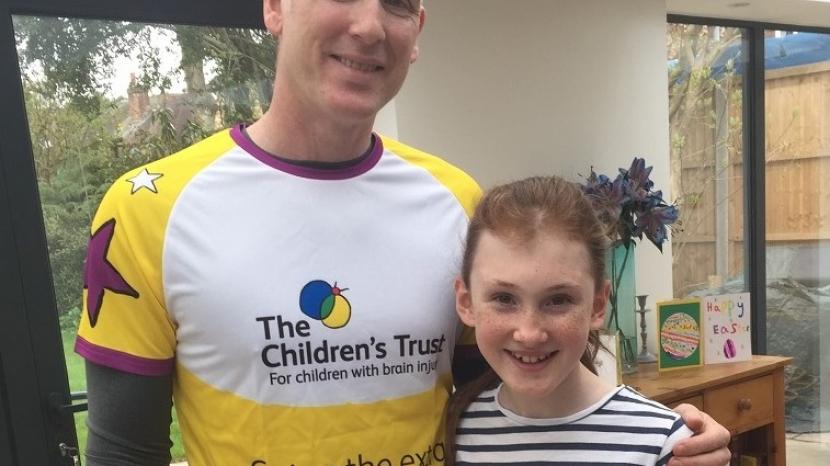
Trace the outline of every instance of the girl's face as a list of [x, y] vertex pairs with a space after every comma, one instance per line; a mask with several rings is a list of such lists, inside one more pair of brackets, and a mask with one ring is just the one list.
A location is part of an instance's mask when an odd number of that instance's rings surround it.
[[481, 235], [477, 251], [472, 263], [469, 288], [460, 279], [456, 281], [456, 303], [460, 318], [467, 325], [475, 328], [477, 343], [483, 355], [505, 384], [501, 395], [534, 403], [548, 403], [568, 399], [568, 390], [579, 390], [580, 359], [586, 348], [589, 330], [600, 328], [603, 324], [608, 288], [607, 282], [597, 293], [586, 246], [558, 232], [543, 234], [529, 242], [510, 240], [485, 231]]

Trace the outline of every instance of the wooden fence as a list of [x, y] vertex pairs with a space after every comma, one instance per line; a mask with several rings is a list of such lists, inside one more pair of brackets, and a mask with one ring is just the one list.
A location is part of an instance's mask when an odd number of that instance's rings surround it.
[[[740, 86], [732, 85], [719, 97], [712, 96], [705, 105], [697, 107], [685, 128], [672, 128], [674, 140], [678, 134], [684, 139], [680, 189], [676, 196], [681, 201], [682, 227], [673, 237], [674, 285], [675, 296], [683, 296], [692, 291], [743, 276], [744, 198], [742, 152], [742, 136], [739, 130], [741, 115]], [[766, 244], [801, 244], [830, 239], [830, 62], [768, 71], [766, 75]], [[712, 116], [719, 113], [723, 116], [720, 128]]]

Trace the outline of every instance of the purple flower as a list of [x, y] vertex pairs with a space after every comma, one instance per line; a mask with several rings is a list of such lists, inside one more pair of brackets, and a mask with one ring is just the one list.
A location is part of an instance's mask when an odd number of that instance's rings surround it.
[[662, 252], [662, 244], [667, 238], [667, 225], [672, 224], [677, 221], [679, 214], [677, 207], [666, 205], [659, 205], [638, 215], [636, 221], [636, 225], [657, 248]]
[[649, 177], [653, 167], [645, 165], [645, 159], [634, 157], [629, 169], [620, 169], [617, 177], [612, 182], [607, 176], [598, 174], [592, 169], [582, 189], [592, 202], [598, 217], [606, 226], [606, 232], [612, 241], [629, 246], [635, 238], [640, 239], [645, 235], [662, 252], [662, 244], [667, 238], [667, 226], [677, 221], [679, 212], [676, 206], [665, 203], [660, 190], [652, 190], [654, 183]]
[[621, 216], [623, 207], [629, 203], [628, 191], [622, 177], [618, 177], [612, 183], [606, 175], [598, 175], [592, 170], [587, 183], [582, 186], [584, 192], [587, 194], [596, 210], [597, 215], [603, 223], [611, 224]]
[[[634, 189], [642, 189], [648, 192], [652, 188], [654, 183], [650, 179], [650, 174], [653, 168], [652, 166], [646, 167], [644, 159], [635, 157], [627, 173], [628, 178], [632, 181]], [[622, 173], [624, 171], [620, 169]]]
[[600, 189], [609, 182], [609, 178], [604, 175], [598, 175], [591, 166], [591, 172], [587, 179], [585, 184], [581, 185], [584, 193], [591, 194]]

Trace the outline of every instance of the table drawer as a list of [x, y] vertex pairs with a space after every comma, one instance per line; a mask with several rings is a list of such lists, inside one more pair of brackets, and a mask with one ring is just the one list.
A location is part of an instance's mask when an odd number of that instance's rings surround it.
[[677, 405], [685, 403], [695, 406], [699, 410], [704, 411], [704, 401], [702, 395], [698, 395], [682, 399], [675, 400], [665, 403], [668, 408], [674, 409]]
[[742, 382], [725, 387], [709, 390], [704, 393], [704, 403], [705, 411], [721, 424], [731, 431], [734, 435], [773, 421], [773, 375], [766, 375], [758, 378]]

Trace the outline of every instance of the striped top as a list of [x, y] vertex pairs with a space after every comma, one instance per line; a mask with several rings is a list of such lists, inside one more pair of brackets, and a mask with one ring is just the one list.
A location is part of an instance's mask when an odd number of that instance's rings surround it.
[[549, 465], [588, 465], [603, 464], [626, 465], [665, 465], [672, 456], [671, 449], [677, 441], [692, 435], [678, 415], [659, 403], [649, 400], [627, 386], [620, 386], [586, 409], [564, 418], [540, 419], [522, 417], [506, 409], [499, 403], [497, 395], [500, 387], [484, 391], [463, 413], [456, 433], [457, 443], [456, 465], [494, 465], [503, 464], [536, 466]]

